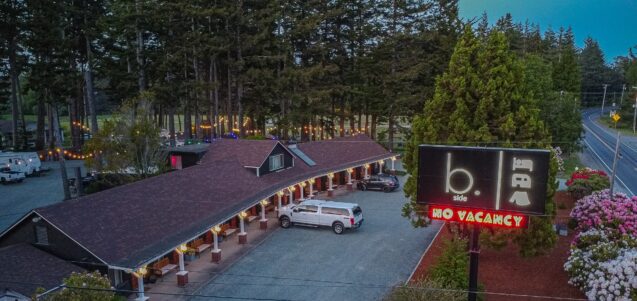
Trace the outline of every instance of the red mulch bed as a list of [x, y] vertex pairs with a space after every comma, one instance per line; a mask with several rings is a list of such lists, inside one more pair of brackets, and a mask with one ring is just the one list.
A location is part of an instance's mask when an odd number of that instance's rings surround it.
[[[574, 287], [568, 284], [568, 276], [564, 270], [563, 265], [568, 257], [570, 243], [575, 235], [572, 230], [567, 237], [559, 236], [556, 246], [548, 255], [530, 258], [519, 257], [519, 249], [516, 245], [512, 244], [501, 250], [482, 249], [480, 256], [479, 269], [479, 282], [484, 286], [484, 290], [488, 292], [509, 293], [521, 295], [531, 295], [586, 299], [584, 294]], [[412, 281], [419, 279], [426, 276], [429, 268], [443, 252], [443, 241], [451, 238], [452, 234], [444, 227], [434, 241], [417, 268]], [[557, 192], [555, 199], [557, 204], [563, 203], [567, 208], [558, 210], [557, 217], [560, 223], [566, 223], [569, 214], [574, 202], [566, 192]], [[483, 300], [492, 301], [502, 301], [506, 300], [525, 301], [552, 300], [547, 298], [535, 298], [488, 295]]]

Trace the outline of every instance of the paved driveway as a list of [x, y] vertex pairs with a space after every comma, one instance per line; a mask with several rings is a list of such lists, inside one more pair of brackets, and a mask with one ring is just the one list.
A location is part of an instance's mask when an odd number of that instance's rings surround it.
[[[64, 197], [59, 164], [56, 160], [55, 162], [43, 162], [43, 167], [51, 168], [51, 170], [40, 177], [28, 177], [22, 183], [18, 183], [5, 185], [0, 185], [0, 233], [32, 209], [48, 205], [62, 201]], [[71, 178], [75, 178], [75, 172], [74, 168], [78, 166], [82, 166], [82, 174], [85, 175], [86, 171], [83, 167], [83, 161], [77, 160], [66, 161], [67, 175]]]
[[[406, 218], [401, 217], [401, 207], [407, 201], [402, 192], [386, 193], [371, 191], [350, 193], [336, 201], [357, 202], [363, 210], [365, 221], [360, 229], [340, 235], [334, 234], [330, 228], [319, 228], [295, 227], [288, 229], [279, 229], [260, 245], [198, 291], [197, 295], [242, 298], [250, 298], [298, 300], [378, 300], [390, 291], [390, 286], [402, 283], [408, 278], [424, 251], [431, 242], [441, 224], [436, 224], [426, 228], [414, 229]], [[209, 298], [193, 298], [197, 300], [212, 300]], [[401, 184], [406, 179], [401, 178]]]

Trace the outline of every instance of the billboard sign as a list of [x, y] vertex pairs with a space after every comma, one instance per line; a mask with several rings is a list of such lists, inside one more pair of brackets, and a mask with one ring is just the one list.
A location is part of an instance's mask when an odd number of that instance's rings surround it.
[[549, 168], [550, 152], [545, 150], [445, 146], [432, 145], [419, 145], [418, 187], [417, 201], [422, 204], [479, 209], [494, 212], [504, 211], [512, 213], [532, 215], [545, 215], [545, 203]]

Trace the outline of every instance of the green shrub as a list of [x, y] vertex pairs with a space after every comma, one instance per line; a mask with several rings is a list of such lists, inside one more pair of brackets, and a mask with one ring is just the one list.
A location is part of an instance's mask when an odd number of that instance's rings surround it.
[[444, 242], [444, 253], [439, 257], [437, 262], [433, 265], [430, 271], [430, 275], [431, 279], [439, 283], [445, 287], [461, 289], [468, 289], [468, 278], [469, 258], [467, 250], [467, 240], [458, 238]]
[[447, 289], [451, 288], [446, 287], [436, 280], [428, 279], [424, 279], [414, 283], [397, 287], [392, 290], [389, 295], [383, 299], [387, 301], [415, 301], [438, 300], [466, 300], [467, 294], [463, 292], [451, 291]]

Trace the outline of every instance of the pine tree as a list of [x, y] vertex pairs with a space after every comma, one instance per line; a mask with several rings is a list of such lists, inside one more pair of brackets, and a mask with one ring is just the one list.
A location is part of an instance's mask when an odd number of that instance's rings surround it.
[[[603, 52], [596, 41], [590, 37], [585, 40], [585, 44], [579, 56], [579, 65], [581, 76], [581, 81], [582, 103], [587, 104], [601, 104], [601, 100], [603, 92], [603, 84], [608, 84], [610, 79], [610, 68], [606, 65]], [[616, 89], [620, 87], [613, 87]]]
[[574, 36], [571, 28], [569, 27], [566, 31], [561, 27], [558, 42], [558, 53], [557, 57], [553, 59], [553, 77], [554, 89], [558, 91], [562, 91], [574, 93], [579, 93], [581, 86], [581, 76], [577, 59], [578, 53], [574, 43]]
[[[454, 51], [447, 70], [436, 82], [436, 91], [433, 99], [426, 103], [423, 114], [416, 117], [413, 124], [413, 134], [406, 150], [405, 165], [411, 176], [405, 185], [405, 192], [412, 199], [403, 209], [403, 216], [410, 218], [414, 226], [425, 226], [427, 222], [422, 209], [416, 202], [416, 185], [418, 162], [418, 144], [439, 144], [541, 148], [549, 146], [550, 137], [539, 114], [538, 102], [524, 89], [524, 75], [522, 66], [514, 53], [510, 50], [504, 33], [492, 31], [486, 41], [478, 41], [471, 28], [467, 26]], [[516, 239], [518, 244], [530, 247], [525, 255], [535, 255], [553, 246], [556, 237], [552, 230], [550, 218], [539, 218], [532, 221], [532, 226]], [[552, 196], [554, 187], [549, 187], [546, 203], [547, 212], [551, 215], [554, 211]], [[552, 171], [550, 182], [554, 180], [555, 170]], [[506, 236], [510, 232], [502, 231]]]

